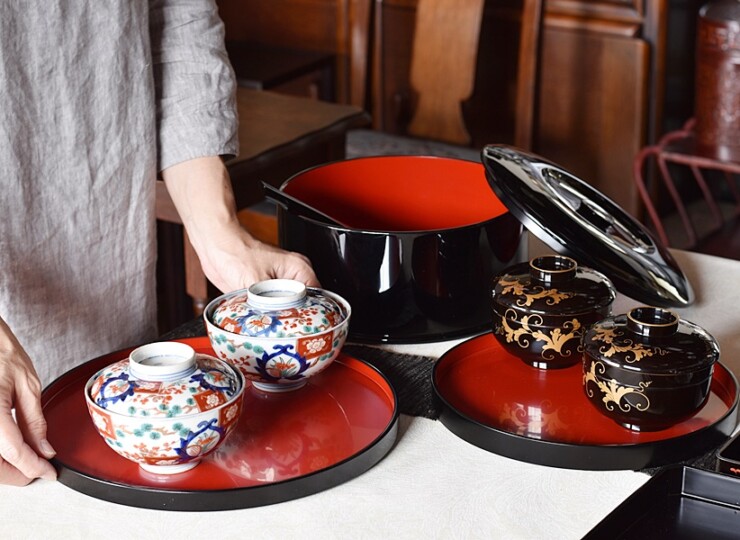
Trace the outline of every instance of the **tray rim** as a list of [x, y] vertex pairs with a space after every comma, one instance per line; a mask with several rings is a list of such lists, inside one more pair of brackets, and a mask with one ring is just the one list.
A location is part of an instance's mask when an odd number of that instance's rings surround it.
[[[718, 366], [725, 371], [735, 389], [733, 402], [726, 412], [716, 421], [692, 432], [672, 438], [646, 442], [602, 445], [572, 443], [539, 439], [524, 436], [485, 424], [459, 411], [445, 397], [437, 384], [437, 375], [444, 361], [458, 349], [475, 340], [487, 338], [489, 334], [483, 334], [465, 341], [448, 350], [435, 363], [431, 375], [434, 394], [443, 407], [439, 418], [443, 425], [454, 434], [472, 444], [490, 452], [506, 457], [535, 464], [569, 469], [588, 470], [635, 470], [668, 465], [702, 453], [720, 445], [733, 432], [737, 420], [740, 391], [737, 378], [732, 371], [719, 362]], [[684, 448], [671, 452], [676, 445]]]
[[[715, 472], [705, 469], [683, 465], [673, 465], [664, 468], [642, 485], [601, 520], [584, 536], [582, 540], [594, 540], [607, 537], [614, 538], [622, 537], [617, 535], [625, 524], [625, 514], [629, 514], [629, 510], [642, 499], [656, 502], [655, 490], [661, 501], [671, 496], [685, 497], [713, 505], [733, 508], [740, 512], [740, 503], [735, 495], [733, 503], [729, 500], [721, 500], [714, 489], [707, 489], [707, 481], [722, 483], [722, 488], [733, 486], [721, 491], [720, 496], [734, 489], [740, 491], [740, 479], [729, 475]], [[650, 508], [644, 507], [646, 511]]]
[[[386, 376], [376, 367], [365, 361], [341, 352], [336, 362], [343, 358], [356, 362], [380, 377], [392, 399], [393, 411], [388, 423], [375, 439], [362, 449], [348, 457], [323, 469], [277, 482], [229, 489], [193, 490], [158, 488], [147, 486], [138, 486], [96, 477], [66, 464], [56, 456], [50, 460], [58, 474], [58, 481], [69, 488], [92, 497], [114, 503], [141, 508], [180, 511], [201, 511], [242, 509], [269, 505], [305, 497], [337, 486], [362, 474], [381, 461], [390, 451], [396, 442], [400, 415], [397, 392]], [[92, 363], [99, 362], [103, 359], [127, 354], [136, 347], [128, 347], [89, 360], [62, 374], [44, 388], [42, 392], [42, 406], [54, 396], [46, 396], [61, 379], [72, 376], [76, 371], [82, 371]], [[170, 339], [196, 347], [211, 346], [207, 336]]]

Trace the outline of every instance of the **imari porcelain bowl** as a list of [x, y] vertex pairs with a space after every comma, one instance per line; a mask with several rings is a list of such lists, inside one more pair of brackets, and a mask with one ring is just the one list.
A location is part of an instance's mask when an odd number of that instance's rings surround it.
[[159, 342], [136, 348], [127, 359], [115, 363], [99, 371], [89, 379], [85, 387], [85, 395], [88, 411], [96, 428], [107, 444], [121, 456], [137, 463], [146, 471], [159, 474], [170, 474], [184, 472], [196, 466], [200, 460], [220, 446], [233, 429], [240, 414], [245, 383], [242, 374], [226, 362], [210, 356], [198, 354], [186, 344], [175, 342]]
[[292, 390], [302, 387], [309, 378], [326, 369], [337, 356], [346, 339], [351, 312], [350, 305], [338, 295], [321, 289], [307, 288], [304, 284], [293, 280], [275, 279], [257, 283], [248, 289], [233, 292], [214, 299], [205, 309], [204, 318], [210, 342], [217, 355], [240, 369], [246, 378], [259, 390], [276, 392]]
[[634, 431], [654, 431], [664, 429], [691, 417], [705, 404], [709, 394], [714, 367], [720, 353], [716, 340], [699, 326], [681, 319], [671, 311], [655, 307], [638, 307], [626, 314], [608, 318], [593, 325], [583, 338], [584, 351], [583, 362], [583, 386], [587, 397], [598, 410], [621, 425]]
[[507, 351], [532, 366], [543, 369], [565, 368], [581, 361], [581, 338], [590, 325], [609, 315], [617, 293], [608, 278], [597, 271], [579, 266], [573, 259], [564, 256], [552, 255], [536, 258], [509, 268], [494, 278], [492, 297], [493, 321], [493, 334]]

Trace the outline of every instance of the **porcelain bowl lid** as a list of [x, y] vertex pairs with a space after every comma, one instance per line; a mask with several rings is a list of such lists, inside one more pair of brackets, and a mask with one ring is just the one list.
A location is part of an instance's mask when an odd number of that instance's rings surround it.
[[136, 348], [128, 358], [112, 364], [100, 370], [90, 378], [86, 386], [87, 397], [95, 405], [109, 412], [131, 417], [172, 418], [194, 415], [219, 407], [238, 397], [243, 390], [244, 383], [240, 373], [224, 361], [208, 355], [198, 354], [189, 346], [178, 342], [159, 342]]
[[307, 288], [304, 284], [293, 280], [275, 279], [260, 282], [247, 289], [226, 295], [212, 308], [207, 308], [207, 315], [211, 323], [224, 331], [251, 337], [289, 338], [322, 333], [334, 328], [347, 319], [349, 312], [336, 295], [316, 288]]

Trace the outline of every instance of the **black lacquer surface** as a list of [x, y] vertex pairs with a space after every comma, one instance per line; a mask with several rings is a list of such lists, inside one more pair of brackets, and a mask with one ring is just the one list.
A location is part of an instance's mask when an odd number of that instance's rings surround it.
[[583, 539], [592, 540], [607, 538], [620, 539], [684, 540], [691, 539], [704, 540], [709, 539], [722, 540], [737, 539], [740, 534], [740, 479], [689, 467], [671, 467], [662, 471], [650, 480], [600, 522]]
[[490, 329], [491, 319], [489, 302], [491, 277], [510, 265], [524, 260], [526, 245], [522, 224], [510, 213], [489, 187], [481, 164], [463, 160], [425, 156], [376, 156], [334, 162], [301, 172], [283, 183], [281, 190], [327, 214], [344, 226], [333, 226], [290, 207], [278, 207], [279, 240], [281, 247], [304, 254], [310, 259], [323, 288], [335, 292], [348, 300], [354, 309], [348, 337], [353, 341], [401, 343], [430, 342], [475, 335]]
[[521, 225], [509, 212], [480, 224], [434, 231], [374, 232], [334, 227], [278, 207], [280, 246], [309, 256], [322, 287], [343, 296], [353, 307], [353, 317], [350, 326], [350, 339], [362, 342], [412, 343], [438, 341], [473, 335], [490, 330], [491, 325], [490, 300], [490, 277], [523, 258], [524, 242]]
[[538, 156], [505, 146], [489, 145], [481, 153], [489, 184], [495, 193], [525, 227], [553, 249], [606, 274], [620, 292], [640, 301], [663, 307], [687, 306], [693, 302], [694, 296], [690, 283], [671, 255], [644, 226], [600, 192], [562, 168]]
[[567, 367], [581, 362], [581, 338], [588, 327], [610, 314], [616, 291], [608, 279], [602, 274], [591, 269], [578, 266], [576, 260], [558, 255], [550, 255], [535, 258], [528, 263], [514, 265], [493, 279], [492, 297], [493, 333], [504, 349], [528, 364], [541, 369], [550, 369]]
[[[717, 471], [740, 478], [740, 432], [724, 443], [717, 452], [717, 460], [716, 467]], [[737, 497], [740, 499], [740, 492]]]
[[710, 334], [695, 324], [681, 319], [671, 311], [654, 307], [638, 307], [626, 314], [607, 318], [594, 324], [584, 336], [584, 389], [592, 404], [602, 413], [624, 426], [637, 431], [662, 429], [692, 416], [705, 402], [709, 394], [713, 369], [720, 356], [719, 345]]
[[693, 417], [661, 431], [636, 432], [625, 428], [600, 413], [589, 401], [583, 389], [583, 372], [581, 366], [548, 370], [534, 369], [508, 353], [490, 333], [463, 342], [442, 355], [435, 364], [432, 376], [433, 391], [441, 407], [440, 421], [457, 436], [488, 451], [522, 461], [556, 467], [589, 470], [647, 469], [693, 459], [724, 443], [735, 427], [737, 419], [738, 391], [737, 381], [732, 373], [719, 363], [715, 365], [709, 400]]

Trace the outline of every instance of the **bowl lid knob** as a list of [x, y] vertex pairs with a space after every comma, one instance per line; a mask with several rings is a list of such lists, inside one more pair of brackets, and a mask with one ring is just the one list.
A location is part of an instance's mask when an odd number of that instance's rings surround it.
[[161, 382], [170, 382], [185, 378], [195, 372], [197, 368], [195, 352], [193, 348], [183, 343], [175, 342], [157, 342], [142, 346], [132, 351], [129, 356], [129, 374], [133, 377], [142, 381]]
[[638, 307], [631, 310], [627, 313], [627, 320], [626, 327], [631, 331], [645, 337], [665, 337], [675, 334], [678, 329], [679, 317], [672, 311], [656, 307]]
[[[681, 318], [673, 311], [658, 307], [642, 306], [634, 308], [625, 314], [609, 317], [593, 324], [583, 336], [582, 341], [585, 357], [603, 363], [606, 369], [602, 374], [605, 378], [615, 377], [614, 373], [622, 373], [621, 377], [633, 377], [639, 374], [669, 376], [673, 377], [712, 368], [715, 362], [719, 360], [720, 350], [717, 340], [704, 329], [693, 323]], [[712, 374], [708, 370], [703, 376], [708, 377]]]
[[577, 269], [577, 264], [575, 260], [569, 257], [556, 255], [557, 256], [550, 256], [536, 257], [530, 261], [530, 274], [534, 279], [547, 285], [566, 282], [576, 277]]
[[253, 284], [247, 291], [247, 304], [252, 307], [264, 310], [286, 309], [303, 305], [305, 302], [307, 291], [305, 284], [296, 280], [284, 279], [270, 279]]

